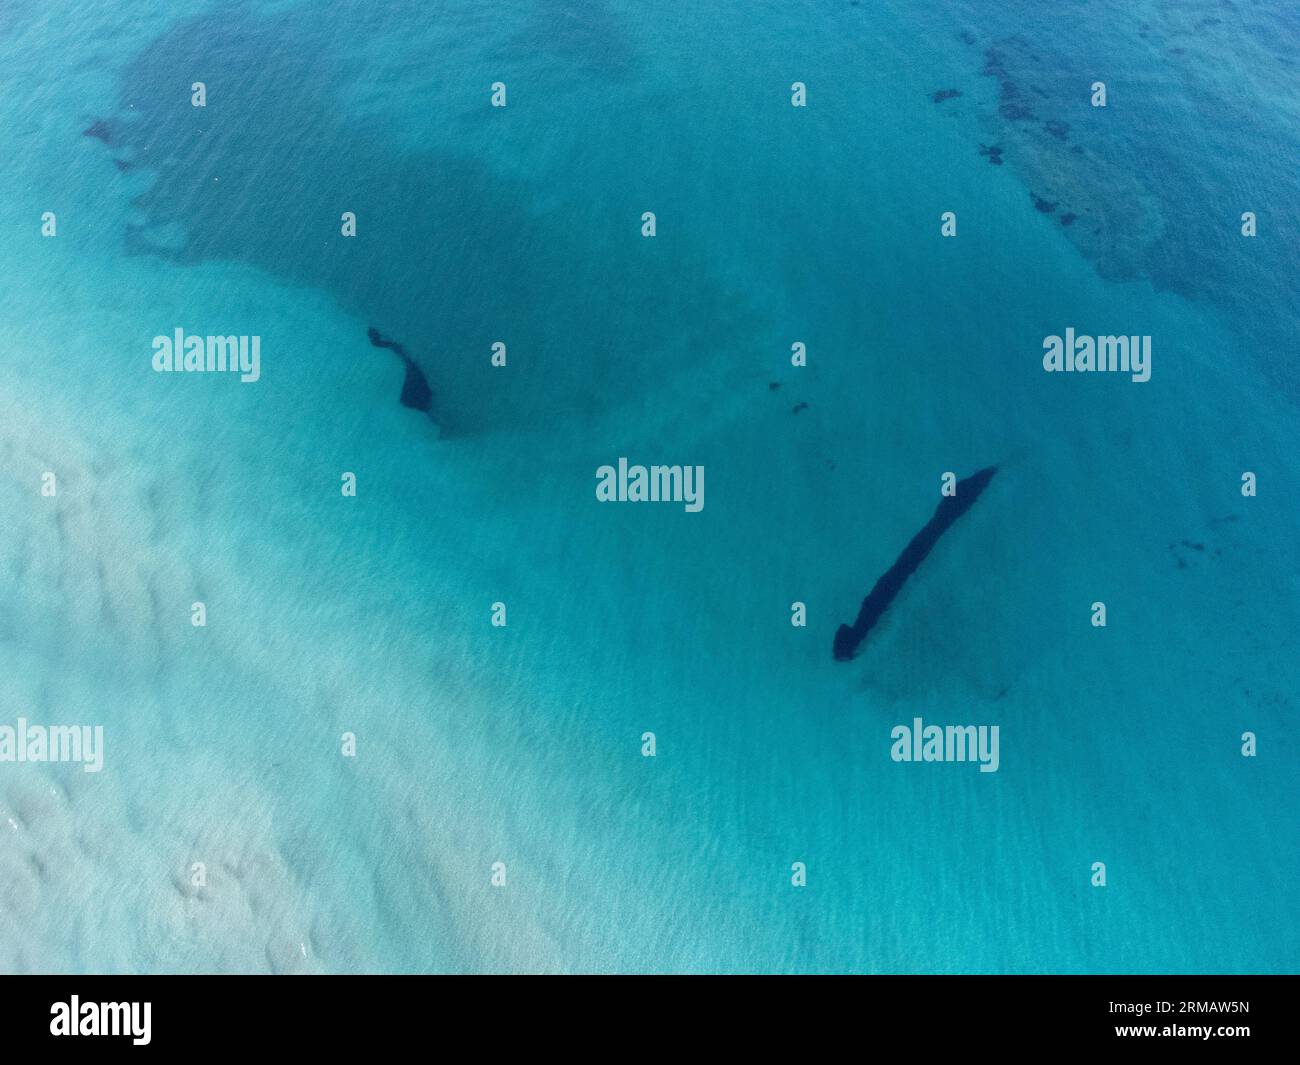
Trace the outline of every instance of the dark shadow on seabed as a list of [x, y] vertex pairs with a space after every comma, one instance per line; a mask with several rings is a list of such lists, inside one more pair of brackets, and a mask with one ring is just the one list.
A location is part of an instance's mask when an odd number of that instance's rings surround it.
[[[142, 220], [127, 233], [127, 250], [187, 265], [211, 260], [245, 263], [293, 283], [327, 290], [340, 305], [401, 346], [437, 398], [437, 419], [443, 435], [469, 435], [514, 428], [558, 429], [626, 401], [697, 363], [700, 352], [735, 351], [737, 338], [754, 333], [754, 310], [709, 280], [704, 252], [670, 240], [640, 241], [638, 215], [612, 199], [624, 176], [609, 167], [635, 168], [637, 160], [610, 153], [595, 117], [578, 156], [564, 159], [542, 188], [495, 172], [489, 162], [400, 142], [383, 114], [355, 113], [347, 99], [365, 39], [391, 30], [401, 11], [379, 17], [348, 7], [337, 26], [300, 8], [261, 19], [246, 9], [179, 21], [123, 69], [117, 116], [88, 115], [86, 135], [106, 146], [104, 165], [148, 173], [152, 185], [134, 201]], [[431, 97], [428, 144], [453, 143], [464, 112]], [[491, 112], [484, 87], [482, 121], [500, 123], [501, 137], [529, 136], [527, 122], [511, 126], [514, 110]], [[512, 358], [508, 375], [491, 368], [491, 344], [507, 341]], [[192, 107], [189, 86], [197, 78], [207, 85], [207, 107]], [[435, 16], [413, 4], [412, 29], [427, 32]], [[344, 211], [356, 214], [356, 237], [339, 234]], [[569, 77], [598, 79], [605, 75], [575, 66]], [[625, 77], [634, 64], [622, 54], [618, 70]], [[371, 350], [358, 336], [358, 358]]]

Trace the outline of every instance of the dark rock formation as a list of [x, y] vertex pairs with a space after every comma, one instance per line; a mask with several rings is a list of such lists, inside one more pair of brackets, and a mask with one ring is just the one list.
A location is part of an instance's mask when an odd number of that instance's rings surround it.
[[434, 394], [423, 372], [418, 365], [407, 353], [401, 344], [383, 337], [375, 328], [369, 327], [368, 338], [373, 346], [391, 350], [402, 360], [406, 371], [400, 402], [405, 406], [433, 416]]
[[844, 661], [852, 658], [859, 646], [902, 588], [907, 579], [925, 559], [944, 532], [973, 505], [996, 473], [997, 468], [993, 465], [957, 482], [955, 495], [943, 498], [929, 521], [912, 539], [890, 568], [879, 578], [863, 602], [856, 620], [852, 626], [842, 624], [834, 635], [833, 655], [836, 660]]

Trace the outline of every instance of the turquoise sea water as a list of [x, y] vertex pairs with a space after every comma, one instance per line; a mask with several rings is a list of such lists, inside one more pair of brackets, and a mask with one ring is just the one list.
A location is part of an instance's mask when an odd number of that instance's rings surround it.
[[[1300, 834], [1295, 817], [1300, 614], [1296, 254], [1300, 246], [1300, 20], [1286, 4], [770, 3], [106, 3], [6, 3], [0, 12], [0, 719], [104, 724], [105, 769], [0, 763], [0, 968], [6, 971], [580, 971], [1013, 972], [1296, 971]], [[937, 504], [940, 475], [994, 464], [996, 480], [914, 576], [852, 663], [831, 660], [831, 638]], [[593, 471], [619, 457], [706, 467], [705, 509], [598, 505]], [[151, 372], [151, 338], [174, 330], [262, 336], [260, 382]], [[1042, 338], [1065, 331], [1152, 335], [1152, 380], [1043, 373]], [[1000, 770], [891, 762], [890, 729], [914, 719], [1001, 727]], [[369, 326], [405, 345], [437, 391], [437, 423], [400, 405], [401, 362], [366, 341]], [[939, 237], [941, 212], [958, 214], [958, 238]], [[339, 236], [341, 212], [357, 212], [357, 238]], [[489, 107], [492, 82], [508, 84], [508, 107]], [[1239, 235], [1245, 210], [1259, 214], [1259, 236]]]

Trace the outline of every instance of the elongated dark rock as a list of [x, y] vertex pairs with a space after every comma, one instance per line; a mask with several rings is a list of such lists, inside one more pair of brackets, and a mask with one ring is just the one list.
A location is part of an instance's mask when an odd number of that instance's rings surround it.
[[368, 337], [373, 346], [394, 351], [402, 361], [406, 372], [400, 402], [405, 406], [432, 415], [434, 395], [425, 375], [415, 362], [407, 353], [401, 344], [383, 337], [375, 328], [369, 327]]
[[957, 482], [955, 495], [944, 497], [929, 521], [912, 539], [889, 569], [878, 578], [870, 593], [864, 599], [857, 618], [852, 626], [842, 624], [834, 635], [833, 655], [836, 660], [844, 661], [852, 658], [859, 646], [899, 592], [908, 578], [928, 555], [943, 533], [969, 509], [987, 486], [998, 469], [993, 465]]

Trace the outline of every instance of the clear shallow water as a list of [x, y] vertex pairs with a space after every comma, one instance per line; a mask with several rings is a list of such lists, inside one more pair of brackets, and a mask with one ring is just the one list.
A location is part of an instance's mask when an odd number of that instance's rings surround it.
[[[1294, 110], [1286, 21], [1242, 14], [1205, 28], [1188, 5], [1039, 14], [1036, 7], [535, 4], [496, 14], [470, 4], [434, 19], [422, 5], [243, 5], [230, 13], [94, 3], [57, 20], [21, 3], [2, 16], [1, 467], [0, 693], [9, 716], [106, 725], [106, 770], [0, 765], [0, 961], [7, 970], [1291, 971], [1295, 969], [1296, 412], [1292, 365], [1276, 342], [1297, 332], [1282, 276], [1295, 251]], [[939, 473], [994, 464], [998, 479], [915, 576], [853, 664], [831, 662], [831, 635], [933, 509]], [[150, 373], [150, 338], [176, 327], [263, 336], [263, 379], [254, 385]], [[706, 466], [706, 509], [596, 506], [592, 471], [620, 455]], [[1043, 375], [1040, 341], [1065, 329], [1153, 335], [1151, 382]], [[1001, 770], [890, 762], [889, 728], [915, 717], [1001, 725]], [[443, 432], [399, 404], [401, 365], [365, 340], [372, 324], [419, 357], [438, 394]], [[1000, 113], [1008, 81], [1033, 102], [1033, 118]], [[1252, 106], [1221, 90], [1235, 68], [1251, 70]], [[1261, 237], [1229, 240], [1243, 209], [1260, 210]], [[1094, 77], [1112, 86], [1105, 113], [1084, 106]], [[358, 212], [358, 240], [337, 238], [341, 210]], [[96, 118], [113, 123], [113, 144], [80, 135]], [[942, 210], [958, 212], [958, 240], [937, 238]], [[36, 492], [44, 469], [61, 476], [57, 502]], [[495, 339], [509, 343], [508, 371], [487, 368]], [[59, 212], [59, 238], [39, 238], [41, 211]], [[485, 106], [495, 79], [510, 86], [504, 112]], [[790, 81], [808, 82], [809, 108], [789, 107]], [[339, 497], [339, 471], [358, 472], [358, 498]], [[1260, 473], [1259, 498], [1239, 496], [1243, 469]], [[793, 599], [810, 605], [806, 631], [787, 623]], [[657, 239], [639, 238], [641, 211], [657, 211]], [[1108, 602], [1108, 628], [1087, 625], [1093, 600]], [[808, 343], [810, 366], [789, 368], [792, 341]], [[188, 106], [194, 79], [207, 80], [209, 107]], [[207, 630], [188, 624], [193, 600], [209, 604]], [[1260, 757], [1239, 756], [1245, 729], [1260, 735]], [[338, 757], [342, 732], [358, 734], [358, 758]], [[208, 863], [208, 887], [189, 887], [191, 862]], [[495, 600], [509, 604], [505, 631], [487, 624]], [[809, 887], [790, 887], [791, 862], [808, 863]], [[1107, 862], [1109, 886], [1088, 886], [1095, 860]]]

